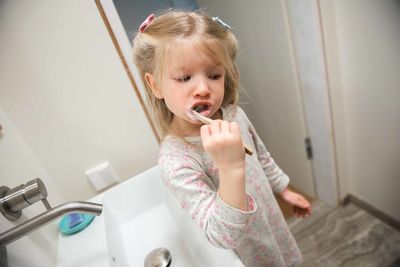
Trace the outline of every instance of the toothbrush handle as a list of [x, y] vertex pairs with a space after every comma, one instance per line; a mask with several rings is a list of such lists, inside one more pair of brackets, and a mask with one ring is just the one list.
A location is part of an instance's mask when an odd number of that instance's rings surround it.
[[243, 145], [245, 149], [245, 153], [251, 156], [253, 153], [253, 151], [251, 147], [245, 143], [243, 143]]

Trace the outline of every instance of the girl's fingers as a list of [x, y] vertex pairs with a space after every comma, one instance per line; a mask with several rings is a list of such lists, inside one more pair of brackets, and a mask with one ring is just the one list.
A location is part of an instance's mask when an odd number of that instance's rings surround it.
[[294, 210], [295, 216], [298, 217], [302, 217], [302, 215], [300, 209], [297, 207], [295, 207]]
[[210, 126], [208, 125], [203, 125], [202, 127], [201, 125], [200, 132], [200, 133], [203, 139], [204, 138], [206, 139], [210, 138], [211, 134]]
[[209, 126], [211, 135], [218, 134], [223, 133], [221, 134], [226, 134], [231, 133], [236, 135], [240, 135], [240, 129], [238, 123], [234, 122], [230, 122], [221, 120], [214, 120]]
[[306, 211], [306, 215], [311, 215], [311, 207], [309, 207]]
[[238, 123], [236, 122], [231, 122], [230, 125], [230, 129], [231, 133], [235, 135], [240, 136], [240, 128]]
[[227, 121], [221, 121], [221, 133], [225, 134], [229, 134], [230, 132], [230, 123]]
[[298, 217], [306, 217], [310, 215], [311, 215], [311, 213], [310, 209], [304, 209], [297, 206], [294, 206], [293, 208], [294, 214]]
[[300, 195], [298, 196], [298, 200], [297, 202], [298, 206], [302, 208], [307, 209], [310, 207], [310, 203], [302, 196]]
[[226, 161], [235, 161], [242, 160], [242, 156], [244, 156], [244, 151], [241, 137], [239, 127], [237, 123], [232, 123], [227, 121], [219, 120], [214, 120], [208, 125], [203, 125], [201, 128], [201, 134], [203, 146], [205, 150], [212, 156], [214, 160], [217, 160], [221, 162]]
[[221, 120], [214, 120], [210, 125], [209, 124], [210, 128], [211, 135], [215, 135], [220, 133], [221, 131]]

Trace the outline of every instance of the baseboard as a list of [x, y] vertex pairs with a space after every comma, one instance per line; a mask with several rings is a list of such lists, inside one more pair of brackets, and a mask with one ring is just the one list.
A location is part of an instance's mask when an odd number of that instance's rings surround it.
[[392, 227], [397, 230], [400, 231], [400, 221], [397, 220], [383, 212], [366, 202], [353, 195], [349, 194], [343, 200], [341, 204], [346, 205], [350, 202], [361, 208], [365, 210], [384, 222]]

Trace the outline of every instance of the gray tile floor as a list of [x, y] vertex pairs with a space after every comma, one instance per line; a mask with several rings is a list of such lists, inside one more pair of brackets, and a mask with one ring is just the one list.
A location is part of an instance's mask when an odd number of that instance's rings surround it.
[[333, 208], [319, 201], [313, 203], [313, 215], [306, 219], [289, 219], [288, 223], [294, 235], [303, 254], [303, 266], [309, 267], [316, 266], [331, 267], [342, 266], [357, 267], [355, 266], [370, 267], [391, 267], [398, 266], [400, 255], [400, 232], [392, 228], [375, 217], [351, 203], [345, 206], [341, 206]]

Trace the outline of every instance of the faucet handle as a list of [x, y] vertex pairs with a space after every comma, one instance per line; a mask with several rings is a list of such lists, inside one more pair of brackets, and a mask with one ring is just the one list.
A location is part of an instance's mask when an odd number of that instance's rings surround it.
[[26, 202], [27, 202], [31, 205], [42, 199], [46, 199], [48, 195], [47, 192], [46, 188], [44, 184], [40, 178], [36, 178], [26, 183], [24, 190], [24, 195]]
[[43, 204], [48, 211], [49, 209], [50, 211], [51, 207], [49, 203], [46, 198], [43, 198], [42, 201]]
[[10, 220], [17, 220], [21, 215], [21, 211], [22, 209], [35, 203], [41, 199], [47, 210], [48, 209], [51, 208], [49, 204], [46, 199], [47, 197], [47, 192], [46, 188], [44, 184], [40, 178], [36, 178], [23, 185], [23, 184], [12, 189], [4, 186], [0, 188], [0, 210], [3, 215]]

